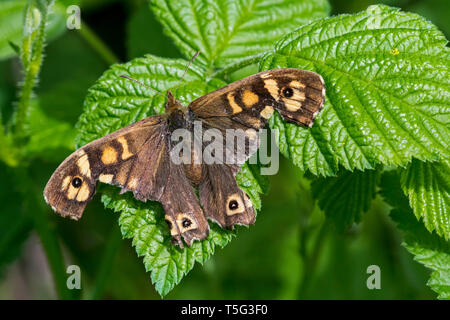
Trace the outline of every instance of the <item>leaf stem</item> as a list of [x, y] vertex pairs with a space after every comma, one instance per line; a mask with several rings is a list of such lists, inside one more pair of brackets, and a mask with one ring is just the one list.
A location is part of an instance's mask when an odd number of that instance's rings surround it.
[[104, 61], [108, 65], [110, 65], [119, 62], [120, 60], [106, 45], [95, 33], [83, 20], [80, 30], [79, 28], [79, 33], [82, 37], [93, 49]]

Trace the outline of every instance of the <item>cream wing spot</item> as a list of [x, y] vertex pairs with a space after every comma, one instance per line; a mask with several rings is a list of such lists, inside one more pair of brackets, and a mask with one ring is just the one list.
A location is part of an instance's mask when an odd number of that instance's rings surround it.
[[240, 197], [238, 193], [234, 193], [228, 197], [226, 205], [226, 212], [228, 216], [231, 216], [237, 214], [242, 213], [245, 211], [245, 207], [241, 197]]
[[230, 105], [232, 109], [232, 113], [234, 114], [242, 112], [242, 108], [235, 102], [234, 96], [232, 92], [231, 92], [229, 93], [228, 93], [227, 97], [229, 104]]
[[73, 187], [72, 184], [70, 184], [66, 194], [68, 199], [71, 200], [75, 199], [76, 195], [77, 197], [78, 192], [78, 188]]
[[172, 236], [177, 235], [179, 234], [174, 220], [171, 216], [167, 215], [166, 214], [165, 219], [167, 224], [168, 224], [170, 231], [170, 232]]
[[135, 190], [137, 187], [138, 186], [138, 182], [139, 182], [137, 178], [132, 178], [128, 183], [128, 188], [132, 190]]
[[305, 87], [305, 85], [299, 81], [295, 80], [294, 80], [289, 83], [289, 85], [290, 87], [300, 89], [304, 89]]
[[66, 190], [70, 183], [72, 179], [72, 176], [66, 176], [63, 180], [61, 186], [61, 191], [64, 192]]
[[112, 174], [100, 174], [99, 179], [100, 182], [104, 183], [108, 183], [108, 184], [112, 182], [114, 177], [114, 175]]
[[283, 97], [283, 101], [287, 110], [292, 112], [296, 112], [297, 111], [302, 107], [302, 103], [300, 103], [306, 99], [304, 91], [297, 89], [293, 89], [293, 94], [290, 98]]
[[284, 98], [283, 101], [285, 104], [285, 106], [288, 111], [295, 112], [299, 110], [302, 106], [301, 102], [293, 101], [289, 99]]
[[86, 177], [91, 178], [91, 173], [89, 160], [88, 155], [84, 153], [77, 161], [76, 163], [78, 167], [81, 174]]
[[125, 160], [133, 156], [134, 154], [129, 151], [128, 143], [124, 136], [120, 136], [122, 137], [117, 138], [117, 141], [121, 144], [123, 151], [121, 156], [122, 160]]
[[[68, 187], [66, 193], [66, 197], [70, 200], [74, 200], [76, 197], [78, 202], [79, 201], [81, 200], [78, 200], [77, 196], [82, 189], [87, 187], [88, 189], [88, 197], [89, 195], [89, 188], [87, 183], [83, 181], [83, 178], [79, 176], [73, 176], [75, 177], [70, 177], [70, 183], [68, 183]], [[67, 180], [68, 177], [67, 177], [63, 180]], [[81, 198], [85, 196], [80, 196]]]
[[268, 119], [273, 115], [274, 109], [272, 106], [267, 105], [261, 112], [260, 114], [263, 118]]
[[90, 189], [87, 183], [85, 182], [84, 182], [78, 192], [76, 198], [77, 201], [81, 202], [86, 201], [89, 197], [90, 193]]
[[291, 99], [299, 101], [304, 101], [306, 99], [305, 94], [305, 92], [301, 90], [297, 89], [294, 89], [294, 94]]
[[268, 80], [264, 80], [264, 86], [268, 91], [273, 98], [277, 101], [278, 101], [280, 97], [279, 94], [279, 89], [277, 81], [273, 79], [266, 79]]

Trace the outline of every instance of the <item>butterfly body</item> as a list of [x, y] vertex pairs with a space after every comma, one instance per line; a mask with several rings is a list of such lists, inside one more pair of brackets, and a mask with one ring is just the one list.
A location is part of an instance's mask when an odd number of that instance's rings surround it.
[[[258, 135], [253, 133], [263, 128], [276, 109], [284, 120], [305, 126], [311, 126], [324, 101], [324, 84], [322, 78], [314, 73], [298, 69], [276, 69], [263, 72], [243, 79], [203, 96], [184, 106], [168, 91], [165, 114], [149, 117], [92, 142], [74, 152], [55, 170], [44, 191], [44, 197], [54, 210], [63, 216], [80, 219], [86, 205], [95, 193], [97, 181], [120, 186], [123, 192], [132, 191], [136, 199], [158, 201], [162, 204], [172, 237], [178, 246], [191, 245], [193, 241], [207, 238], [209, 230], [208, 219], [218, 223], [221, 227], [230, 228], [237, 224], [248, 225], [255, 222], [255, 212], [249, 197], [237, 185], [235, 177], [240, 168], [240, 163], [229, 163], [224, 160], [206, 164], [201, 155], [208, 148], [195, 126], [225, 135], [230, 130], [243, 130], [247, 141], [244, 145], [224, 146], [224, 154], [244, 154], [243, 162], [257, 150], [249, 145], [258, 145]], [[183, 130], [191, 147], [175, 151], [177, 143], [172, 138], [179, 129]], [[183, 157], [188, 155], [190, 162], [176, 163], [172, 157], [174, 152]]]

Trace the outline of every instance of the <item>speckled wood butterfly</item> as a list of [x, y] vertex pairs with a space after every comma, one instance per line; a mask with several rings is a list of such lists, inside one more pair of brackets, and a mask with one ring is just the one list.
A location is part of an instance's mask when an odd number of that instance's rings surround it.
[[[173, 146], [170, 137], [174, 130], [183, 128], [193, 133], [193, 123], [198, 120], [207, 128], [214, 128], [223, 132], [229, 129], [262, 129], [276, 109], [285, 121], [311, 127], [324, 102], [325, 89], [322, 77], [315, 73], [298, 69], [287, 68], [266, 71], [247, 77], [196, 99], [185, 108], [168, 90], [164, 114], [149, 117], [92, 142], [74, 152], [55, 171], [46, 186], [44, 196], [48, 204], [60, 215], [80, 219], [85, 207], [95, 194], [97, 181], [120, 186], [123, 192], [132, 191], [136, 199], [158, 201], [162, 204], [174, 243], [183, 248], [183, 241], [190, 246], [195, 239], [202, 240], [208, 236], [209, 230], [207, 219], [214, 221], [224, 228], [232, 228], [236, 224], [249, 225], [255, 222], [255, 213], [248, 195], [238, 187], [235, 177], [240, 168], [238, 164], [214, 163], [175, 164], [169, 157]], [[251, 135], [249, 139], [257, 140], [259, 135]]]

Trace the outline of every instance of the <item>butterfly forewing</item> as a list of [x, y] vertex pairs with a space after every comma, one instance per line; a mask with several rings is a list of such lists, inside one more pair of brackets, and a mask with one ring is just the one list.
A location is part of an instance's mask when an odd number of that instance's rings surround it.
[[237, 123], [256, 129], [264, 127], [266, 120], [272, 116], [275, 109], [279, 111], [284, 120], [306, 126], [311, 126], [316, 116], [323, 106], [325, 95], [324, 83], [322, 77], [315, 73], [299, 69], [286, 68], [266, 71], [239, 80], [199, 98], [193, 101], [189, 106], [193, 113], [203, 120], [218, 117], [226, 117]]
[[131, 162], [135, 159], [142, 144], [164, 124], [162, 117], [150, 117], [141, 121], [123, 128], [111, 134], [92, 142], [77, 150], [64, 161], [55, 171], [45, 187], [44, 196], [48, 204], [57, 212], [64, 216], [68, 216], [74, 219], [79, 219], [82, 215], [87, 202], [89, 202], [95, 193], [97, 180], [126, 187], [128, 183], [128, 175], [124, 170], [130, 167]]

